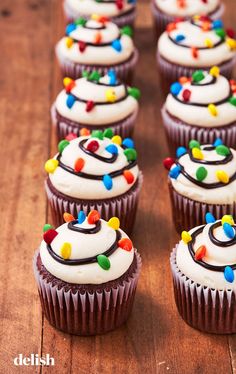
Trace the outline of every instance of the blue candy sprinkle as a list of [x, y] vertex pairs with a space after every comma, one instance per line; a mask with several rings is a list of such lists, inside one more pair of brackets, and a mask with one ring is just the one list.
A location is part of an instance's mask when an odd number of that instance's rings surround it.
[[176, 165], [178, 166], [176, 166], [169, 171], [169, 174], [170, 178], [177, 179], [179, 175], [181, 170], [180, 166]]
[[223, 225], [223, 229], [225, 234], [228, 238], [233, 239], [235, 236], [235, 231], [232, 226], [228, 223], [224, 223]]
[[220, 20], [216, 20], [212, 22], [212, 25], [213, 29], [217, 29], [225, 27], [224, 26], [222, 20], [218, 19]]
[[224, 276], [227, 282], [232, 283], [233, 283], [234, 279], [234, 273], [231, 267], [230, 266], [226, 266], [224, 272]]
[[70, 24], [68, 24], [66, 28], [66, 34], [68, 35], [73, 31], [76, 29], [76, 25], [72, 23]]
[[119, 39], [115, 40], [114, 40], [111, 45], [117, 52], [121, 52], [122, 50], [122, 48], [121, 43]]
[[176, 151], [176, 157], [178, 158], [182, 156], [187, 153], [187, 149], [184, 147], [178, 147]]
[[178, 82], [176, 82], [172, 84], [170, 88], [170, 92], [174, 95], [178, 95], [182, 88], [182, 85]]
[[212, 213], [208, 212], [207, 212], [205, 216], [205, 219], [207, 224], [212, 223], [214, 223], [216, 220]]
[[107, 190], [111, 190], [113, 186], [113, 182], [111, 177], [107, 174], [108, 175], [104, 175], [103, 177], [103, 181], [104, 185], [105, 186]]
[[78, 215], [78, 223], [81, 224], [85, 221], [86, 217], [85, 213], [83, 213], [85, 212], [81, 210]]
[[118, 154], [118, 149], [116, 145], [112, 144], [108, 145], [105, 149], [106, 151], [112, 154]]
[[179, 35], [176, 35], [175, 40], [176, 42], [180, 42], [184, 40], [185, 38], [185, 36], [181, 34], [177, 34]]
[[74, 96], [72, 95], [68, 95], [66, 102], [66, 106], [67, 105], [70, 110], [74, 104], [76, 100]]
[[223, 145], [223, 141], [219, 138], [217, 138], [213, 144], [213, 146], [218, 147], [216, 146]]
[[122, 145], [126, 147], [127, 148], [134, 148], [134, 141], [130, 138], [125, 138], [122, 143]]
[[136, 0], [128, 0], [128, 3], [131, 4], [135, 4], [136, 2]]
[[108, 72], [109, 80], [110, 78], [109, 84], [111, 85], [115, 85], [117, 82], [116, 74], [114, 70], [112, 69], [111, 68]]

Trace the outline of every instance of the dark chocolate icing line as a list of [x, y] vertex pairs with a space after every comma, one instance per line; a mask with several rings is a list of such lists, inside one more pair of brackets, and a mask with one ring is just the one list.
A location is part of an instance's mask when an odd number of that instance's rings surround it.
[[[69, 36], [73, 41], [73, 42], [77, 43], [81, 42], [86, 44], [86, 46], [102, 47], [111, 46], [111, 45], [115, 40], [119, 40], [121, 39], [121, 35], [120, 32], [117, 38], [116, 38], [109, 42], [103, 43], [98, 43], [88, 42], [78, 39], [73, 38], [70, 36]], [[98, 31], [100, 30], [96, 29], [91, 28], [95, 31], [98, 30]]]
[[[175, 96], [172, 92], [171, 94], [174, 99], [182, 104], [187, 105], [201, 107], [208, 107], [209, 103], [203, 104], [205, 103], [197, 103], [189, 101], [185, 101], [178, 98], [176, 94]], [[227, 97], [217, 102], [213, 102], [210, 104], [214, 104], [216, 106], [221, 105], [229, 101], [229, 100], [232, 95], [231, 88], [230, 91]], [[200, 85], [199, 86], [200, 88]]]
[[[113, 102], [106, 101], [102, 102], [94, 102], [94, 103], [96, 106], [101, 105], [113, 105], [123, 101], [126, 100], [128, 96], [128, 92], [126, 86], [125, 88], [125, 95], [119, 99]], [[87, 100], [86, 100], [79, 98], [72, 93], [71, 92], [67, 94], [70, 95], [74, 97], [76, 101], [83, 102], [81, 103], [86, 103], [89, 101]], [[108, 83], [107, 86], [108, 87], [112, 88], [113, 86], [114, 85], [110, 86]]]
[[195, 86], [202, 87], [214, 84], [216, 83], [217, 78], [213, 76], [211, 76], [211, 80], [210, 81], [206, 83], [202, 83], [191, 81], [191, 86]]
[[88, 82], [92, 82], [94, 84], [98, 85], [112, 88], [113, 87], [124, 86], [125, 88], [126, 94], [128, 95], [127, 87], [126, 84], [120, 82], [120, 81], [117, 77], [116, 81], [117, 79], [117, 83], [110, 85], [112, 84], [96, 81], [90, 81], [87, 77]]
[[[206, 160], [202, 159], [204, 160], [195, 159], [192, 154], [191, 150], [189, 151], [188, 152], [190, 158], [192, 162], [205, 165], [222, 165], [226, 164], [231, 161], [232, 161], [233, 157], [233, 155], [230, 149], [228, 150], [230, 151], [229, 155], [225, 156], [225, 158], [221, 160], [217, 160], [213, 161]], [[203, 147], [203, 150], [207, 151], [211, 151], [217, 147], [211, 146], [207, 147]], [[184, 156], [184, 155], [179, 158], [179, 159]]]
[[[195, 47], [199, 50], [207, 50], [212, 49], [217, 47], [225, 42], [223, 39], [220, 39], [219, 41], [210, 48], [208, 47]], [[194, 46], [190, 46], [182, 44], [176, 41], [168, 34], [168, 37], [172, 43], [177, 45], [181, 47], [190, 49]]]
[[[212, 242], [214, 244], [221, 247], [228, 247], [233, 245], [236, 244], [236, 236], [232, 239], [225, 242], [223, 242], [215, 238], [213, 234], [213, 230], [218, 227], [221, 226], [221, 222], [217, 222], [211, 226], [209, 230], [209, 235], [210, 239]], [[233, 226], [235, 230], [236, 226]]]
[[[207, 269], [213, 271], [224, 272], [226, 266], [230, 266], [233, 270], [236, 270], [236, 264], [224, 265], [220, 266], [212, 265], [207, 263], [202, 260], [196, 260], [195, 257], [195, 253], [193, 249], [193, 245], [195, 244], [196, 237], [202, 232], [205, 226], [205, 224], [197, 229], [191, 234], [192, 238], [192, 239], [188, 244], [188, 249], [191, 256], [194, 262]], [[228, 245], [232, 245], [232, 241], [227, 242], [219, 242], [219, 244], [217, 240], [217, 245], [219, 245], [222, 247], [227, 247]], [[209, 231], [209, 235], [212, 242], [212, 240], [210, 230], [212, 230], [213, 231], [217, 223], [217, 226], [221, 225], [221, 222], [217, 222], [216, 224], [212, 225]], [[235, 244], [236, 242], [235, 240], [233, 244]], [[230, 242], [230, 244], [226, 244], [229, 243]]]
[[[117, 160], [118, 156], [118, 154], [115, 154], [113, 155], [109, 158], [104, 157], [100, 155], [90, 151], [84, 147], [84, 145], [88, 139], [87, 138], [82, 140], [77, 144], [82, 151], [90, 156], [95, 158], [103, 162], [109, 163], [113, 163]], [[93, 139], [96, 140], [96, 138]]]
[[[79, 265], [83, 265], [87, 264], [96, 263], [97, 261], [97, 257], [98, 255], [92, 257], [80, 259], [68, 259], [66, 260], [61, 257], [54, 252], [50, 244], [47, 244], [47, 249], [50, 255], [58, 262], [64, 265], [74, 266]], [[111, 245], [109, 249], [102, 253], [99, 253], [99, 255], [104, 255], [108, 257], [118, 249], [118, 242], [121, 238], [121, 234], [119, 230], [116, 230], [116, 237], [115, 242]], [[77, 221], [72, 221], [75, 222]]]
[[85, 228], [77, 226], [74, 225], [78, 224], [78, 220], [75, 220], [70, 222], [69, 221], [68, 225], [67, 225], [70, 230], [86, 234], [94, 234], [100, 231], [101, 229], [101, 222], [100, 220], [96, 222], [95, 227], [89, 228]]

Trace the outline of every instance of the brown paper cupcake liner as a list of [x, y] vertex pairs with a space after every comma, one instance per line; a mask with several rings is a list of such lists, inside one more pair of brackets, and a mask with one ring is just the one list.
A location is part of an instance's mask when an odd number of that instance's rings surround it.
[[221, 219], [225, 215], [230, 214], [236, 217], [236, 203], [230, 204], [209, 204], [196, 201], [192, 200], [187, 197], [183, 196], [176, 191], [174, 189], [170, 181], [168, 181], [169, 189], [172, 206], [172, 211], [173, 221], [175, 225], [177, 232], [180, 233], [184, 230], [189, 230], [193, 227], [205, 224], [205, 216], [207, 212], [211, 212], [216, 219]]
[[[156, 33], [156, 37], [159, 38], [161, 34], [165, 31], [168, 24], [172, 22], [177, 18], [161, 12], [155, 4], [155, 1], [153, 0], [151, 4], [151, 8], [154, 19], [154, 25]], [[224, 12], [225, 7], [222, 3], [218, 8], [218, 9], [213, 12], [209, 15], [213, 20], [221, 18]]]
[[132, 188], [123, 195], [108, 199], [102, 200], [86, 200], [74, 199], [62, 194], [55, 190], [48, 177], [45, 183], [46, 194], [50, 205], [54, 225], [57, 227], [64, 223], [63, 217], [63, 213], [67, 212], [71, 214], [75, 217], [77, 217], [79, 211], [83, 210], [87, 216], [91, 210], [97, 210], [102, 218], [108, 221], [111, 217], [116, 216], [120, 219], [120, 226], [129, 236], [132, 232], [135, 220], [139, 197], [143, 181], [143, 175], [140, 171], [138, 179]]
[[189, 141], [193, 139], [197, 140], [202, 144], [206, 143], [213, 144], [216, 138], [221, 138], [224, 144], [230, 147], [236, 147], [236, 122], [232, 124], [224, 126], [212, 128], [207, 128], [196, 126], [186, 124], [180, 120], [171, 117], [164, 106], [161, 111], [162, 117], [163, 122], [166, 134], [170, 151], [172, 156], [175, 155], [175, 151], [179, 146], [183, 146], [188, 147]]
[[236, 296], [234, 291], [230, 290], [217, 290], [202, 286], [193, 281], [187, 277], [181, 272], [176, 263], [176, 253], [177, 247], [175, 247], [172, 252], [170, 258], [171, 269], [173, 278], [173, 282], [175, 301], [180, 315], [186, 323], [195, 328], [204, 332], [220, 334], [231, 334], [236, 332]]
[[[168, 61], [161, 56], [157, 50], [157, 62], [159, 67], [161, 82], [163, 90], [163, 94], [166, 96], [169, 93], [171, 84], [176, 81], [182, 76], [191, 77], [194, 72], [198, 69], [209, 70], [209, 67], [198, 67], [194, 68], [177, 65]], [[222, 75], [229, 79], [232, 77], [232, 73], [236, 59], [232, 57], [232, 59], [220, 65], [218, 65], [220, 69], [221, 75]]]
[[52, 123], [55, 130], [58, 141], [65, 139], [68, 134], [73, 133], [79, 136], [81, 128], [86, 128], [91, 131], [94, 130], [100, 130], [104, 131], [107, 128], [111, 128], [115, 134], [119, 135], [123, 138], [128, 137], [132, 137], [136, 120], [137, 119], [138, 111], [136, 111], [126, 118], [120, 121], [106, 125], [88, 125], [76, 122], [69, 120], [64, 117], [60, 116], [56, 109], [54, 104], [51, 109], [51, 113]]
[[67, 283], [62, 287], [55, 282], [47, 280], [39, 268], [37, 262], [39, 254], [39, 250], [37, 250], [34, 257], [33, 264], [34, 272], [38, 288], [42, 309], [50, 324], [56, 328], [70, 334], [83, 335], [93, 335], [102, 334], [115, 329], [126, 322], [131, 312], [141, 267], [141, 258], [135, 249], [136, 266], [133, 272], [112, 282], [109, 282], [93, 289], [92, 285], [88, 285], [89, 290], [76, 288], [76, 285]]
[[58, 61], [62, 71], [62, 76], [73, 78], [71, 79], [76, 79], [82, 76], [83, 71], [91, 72], [94, 70], [98, 71], [102, 75], [106, 75], [110, 69], [114, 70], [119, 78], [126, 83], [131, 85], [132, 83], [135, 65], [136, 65], [139, 57], [138, 51], [135, 47], [135, 49], [132, 56], [126, 61], [122, 63], [115, 65], [106, 66], [98, 65], [90, 65], [75, 63], [70, 61], [60, 54], [58, 49], [56, 45], [56, 53]]

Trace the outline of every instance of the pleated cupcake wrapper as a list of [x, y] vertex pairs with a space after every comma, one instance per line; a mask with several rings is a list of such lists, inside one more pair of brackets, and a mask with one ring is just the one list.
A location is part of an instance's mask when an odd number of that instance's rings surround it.
[[128, 137], [132, 137], [136, 120], [137, 118], [138, 111], [136, 111], [129, 116], [125, 119], [115, 123], [103, 126], [98, 126], [94, 125], [86, 126], [86, 124], [75, 123], [74, 125], [71, 121], [66, 122], [66, 120], [58, 118], [56, 112], [55, 105], [53, 105], [51, 109], [51, 116], [53, 125], [55, 129], [58, 141], [64, 139], [68, 134], [73, 133], [79, 136], [80, 130], [83, 128], [87, 128], [91, 131], [96, 129], [104, 131], [106, 128], [110, 128], [113, 130], [114, 134], [119, 135], [123, 138]]
[[57, 227], [64, 223], [63, 217], [63, 213], [67, 212], [71, 214], [75, 217], [77, 217], [79, 211], [83, 210], [87, 216], [91, 210], [97, 210], [100, 214], [102, 218], [108, 221], [111, 217], [116, 216], [120, 219], [120, 226], [127, 234], [131, 234], [135, 221], [135, 220], [139, 197], [143, 181], [143, 175], [141, 171], [139, 174], [137, 185], [132, 189], [126, 193], [120, 196], [105, 200], [81, 200], [81, 202], [75, 201], [73, 202], [65, 197], [57, 196], [50, 188], [46, 180], [45, 185], [46, 192], [52, 213], [54, 225]]
[[63, 76], [67, 76], [73, 79], [76, 79], [82, 76], [83, 71], [91, 72], [94, 70], [98, 71], [102, 75], [106, 75], [111, 68], [116, 72], [117, 77], [119, 77], [123, 81], [131, 85], [133, 78], [134, 68], [137, 63], [139, 55], [137, 49], [134, 50], [132, 57], [128, 60], [116, 65], [104, 66], [93, 64], [95, 65], [89, 65], [77, 63], [70, 61], [63, 56], [59, 51], [56, 45], [56, 53], [58, 60], [59, 64], [60, 64]]
[[202, 144], [206, 143], [213, 144], [216, 138], [221, 138], [224, 144], [230, 147], [235, 147], [236, 143], [236, 123], [217, 128], [217, 127], [204, 128], [185, 124], [178, 120], [178, 121], [171, 117], [168, 113], [165, 108], [162, 108], [161, 113], [163, 122], [167, 137], [170, 152], [172, 156], [175, 156], [175, 152], [178, 146], [183, 146], [188, 147], [189, 141], [193, 139], [197, 140]]
[[137, 262], [136, 269], [126, 281], [122, 281], [114, 287], [109, 287], [103, 286], [100, 291], [81, 291], [77, 290], [72, 292], [69, 286], [60, 288], [56, 285], [49, 282], [39, 272], [36, 261], [39, 252], [37, 249], [33, 262], [34, 272], [38, 288], [42, 309], [50, 324], [58, 329], [68, 333], [79, 335], [91, 335], [102, 334], [112, 330], [123, 324], [128, 318], [131, 312], [132, 308], [138, 280], [141, 268], [141, 258], [135, 249], [135, 254]]
[[186, 323], [195, 328], [205, 332], [220, 334], [230, 334], [236, 332], [236, 296], [234, 291], [230, 290], [217, 290], [202, 286], [192, 281], [181, 272], [176, 263], [176, 257], [177, 245], [173, 250], [170, 257], [171, 271], [172, 271], [175, 300], [179, 313]]
[[[136, 10], [135, 8], [132, 10], [133, 11], [126, 14], [116, 17], [111, 18], [111, 21], [117, 24], [119, 28], [127, 25], [134, 26], [134, 24], [136, 16]], [[64, 12], [66, 19], [68, 23], [73, 22], [77, 19], [81, 17], [82, 18], [89, 19], [90, 17], [78, 12], [75, 15], [75, 13], [68, 5], [66, 1], [64, 1]]]
[[[170, 87], [172, 83], [177, 81], [182, 76], [191, 77], [194, 72], [199, 69], [209, 70], [209, 68], [199, 66], [194, 68], [177, 65], [167, 61], [157, 52], [157, 61], [159, 68], [162, 86], [163, 90], [163, 94], [166, 95], [170, 92]], [[221, 74], [229, 79], [232, 77], [233, 68], [236, 60], [234, 57], [231, 60], [219, 65]]]
[[230, 215], [236, 216], [236, 203], [230, 204], [209, 204], [192, 200], [187, 197], [183, 196], [176, 191], [169, 180], [169, 186], [170, 196], [172, 204], [172, 209], [173, 221], [175, 224], [177, 232], [180, 233], [184, 230], [189, 230], [194, 227], [201, 225], [205, 223], [205, 216], [207, 212], [211, 212], [216, 219], [221, 219], [225, 215], [232, 214]]

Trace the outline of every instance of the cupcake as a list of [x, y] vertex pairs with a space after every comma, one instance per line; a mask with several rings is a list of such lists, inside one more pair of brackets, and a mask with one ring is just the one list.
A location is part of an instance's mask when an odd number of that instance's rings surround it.
[[152, 12], [154, 17], [154, 21], [157, 34], [158, 38], [162, 32], [164, 32], [168, 24], [173, 22], [177, 19], [189, 19], [197, 14], [203, 14], [209, 16], [213, 19], [217, 19], [221, 17], [223, 13], [224, 9], [223, 3], [219, 0], [210, 0], [206, 1], [200, 0], [152, 0]]
[[109, 17], [110, 19], [120, 27], [124, 26], [129, 25], [133, 26], [134, 24], [136, 13], [136, 0], [127, 0], [109, 1], [99, 0], [101, 1], [93, 0], [64, 0], [64, 11], [66, 18], [68, 22], [74, 22], [79, 18], [83, 18], [88, 19], [94, 14], [101, 16]]
[[232, 76], [232, 71], [234, 66], [236, 53], [236, 42], [233, 38], [233, 31], [229, 30], [225, 31], [222, 21], [218, 20], [213, 21], [209, 18], [204, 16], [196, 16], [188, 21], [181, 21], [169, 24], [166, 31], [159, 38], [157, 50], [157, 59], [162, 79], [163, 87], [164, 92], [168, 93], [170, 84], [176, 81], [179, 77], [184, 76], [191, 77], [195, 70], [199, 69], [206, 70], [217, 64], [221, 70], [221, 74], [229, 78]]
[[219, 74], [219, 67], [213, 67], [209, 72], [198, 70], [194, 72], [191, 78], [182, 77], [176, 82], [171, 85], [170, 92], [162, 109], [162, 117], [169, 145], [170, 151], [181, 145], [187, 147], [190, 140], [193, 138], [197, 140], [201, 143], [213, 143], [216, 137], [220, 137], [225, 145], [233, 148], [236, 144], [236, 81], [230, 80]]
[[33, 265], [43, 312], [51, 325], [67, 333], [79, 335], [91, 335], [102, 334], [117, 328], [125, 322], [131, 313], [138, 279], [141, 266], [141, 259], [127, 235], [119, 227], [119, 221], [117, 217], [113, 217], [107, 222], [101, 219], [98, 212], [94, 210], [87, 215], [81, 210], [75, 219], [69, 214], [64, 214], [66, 222], [55, 230], [51, 225], [45, 224], [43, 240], [34, 257]]
[[189, 229], [194, 226], [203, 224], [205, 215], [209, 210], [217, 219], [228, 213], [236, 216], [236, 150], [235, 150], [224, 145], [221, 139], [216, 139], [214, 143], [201, 145], [198, 141], [194, 140], [190, 141], [188, 150], [184, 147], [178, 147], [176, 154], [177, 159], [167, 158], [164, 161], [164, 165], [169, 171], [169, 175], [168, 179], [172, 208], [173, 220], [175, 224], [177, 231], [180, 232], [184, 229]]
[[143, 178], [137, 164], [137, 153], [134, 147], [134, 143], [131, 138], [122, 139], [118, 134], [114, 136], [111, 129], [107, 129], [103, 132], [98, 130], [93, 131], [91, 135], [86, 135], [70, 140], [63, 140], [59, 143], [58, 148], [59, 153], [53, 158], [47, 161], [45, 165], [45, 169], [48, 174], [45, 185], [48, 199], [52, 212], [53, 219], [55, 226], [59, 226], [63, 222], [62, 218], [63, 212], [67, 212], [74, 216], [82, 209], [87, 215], [90, 210], [94, 209], [98, 210], [102, 217], [107, 220], [112, 216], [117, 216], [121, 222], [121, 226], [127, 233], [131, 233], [134, 224], [140, 190]]
[[236, 333], [236, 285], [235, 281], [236, 257], [236, 241], [235, 232], [236, 226], [231, 215], [226, 215], [220, 220], [216, 221], [214, 216], [210, 213], [207, 213], [206, 218], [207, 224], [202, 225], [182, 233], [182, 239], [173, 250], [170, 259], [175, 299], [179, 313], [184, 320], [191, 326], [204, 332], [220, 334], [227, 334]]
[[109, 70], [107, 75], [101, 76], [96, 70], [91, 73], [83, 72], [84, 77], [75, 81], [69, 78], [64, 79], [65, 90], [61, 91], [52, 107], [52, 121], [55, 126], [58, 139], [61, 140], [71, 133], [79, 135], [81, 129], [85, 128], [89, 130], [98, 129], [104, 130], [111, 127], [115, 133], [123, 137], [127, 137], [132, 135], [138, 112], [138, 100], [140, 97], [140, 91], [136, 88], [131, 88], [117, 79], [116, 74], [113, 70]]
[[81, 18], [74, 23], [67, 25], [66, 30], [66, 35], [56, 44], [56, 53], [62, 72], [63, 76], [67, 76], [73, 79], [76, 79], [82, 76], [82, 72], [85, 70], [91, 73], [93, 70], [97, 70], [101, 75], [105, 75], [112, 68], [120, 79], [127, 83], [131, 83], [134, 69], [138, 59], [138, 52], [133, 43], [132, 36], [132, 29], [128, 26], [119, 29], [117, 25], [109, 21], [104, 17], [94, 16], [88, 20]]

